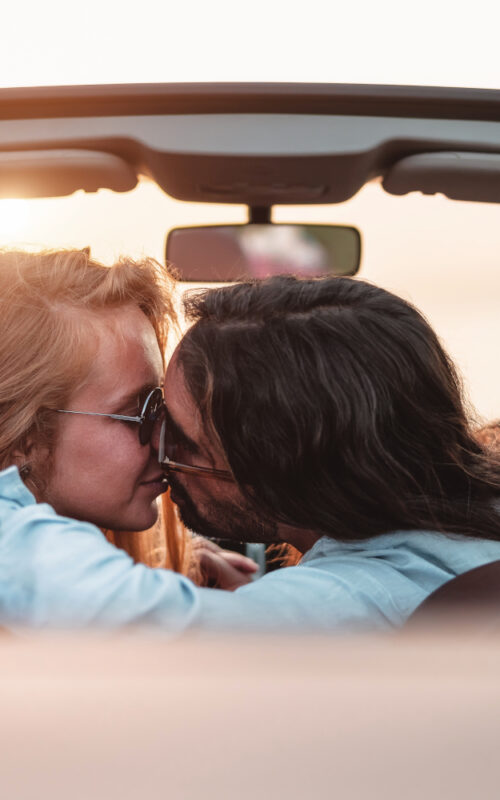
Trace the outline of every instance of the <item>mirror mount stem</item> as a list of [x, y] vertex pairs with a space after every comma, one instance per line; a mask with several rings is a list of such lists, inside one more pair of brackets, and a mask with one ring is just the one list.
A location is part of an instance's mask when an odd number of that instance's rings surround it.
[[271, 206], [248, 206], [248, 222], [251, 224], [271, 224]]

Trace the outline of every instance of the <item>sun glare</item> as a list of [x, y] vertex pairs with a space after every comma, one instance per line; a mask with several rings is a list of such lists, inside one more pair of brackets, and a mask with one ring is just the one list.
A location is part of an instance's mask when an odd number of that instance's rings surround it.
[[22, 199], [2, 199], [0, 202], [0, 244], [3, 246], [11, 244], [21, 235], [26, 232], [29, 220], [29, 201]]

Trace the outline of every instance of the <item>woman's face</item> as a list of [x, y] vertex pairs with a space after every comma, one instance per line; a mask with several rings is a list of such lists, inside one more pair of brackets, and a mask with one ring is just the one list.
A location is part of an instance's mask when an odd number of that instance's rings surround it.
[[[57, 438], [52, 458], [53, 465], [43, 500], [49, 502], [59, 514], [91, 522], [102, 528], [117, 530], [145, 530], [157, 520], [156, 498], [165, 488], [154, 450], [148, 445], [142, 446], [139, 441], [138, 425], [104, 417], [64, 414], [58, 414]], [[121, 308], [103, 311], [91, 333], [98, 338], [98, 350], [85, 385], [70, 396], [65, 408], [71, 410], [119, 414], [137, 416], [148, 392], [163, 381], [162, 359], [153, 327], [142, 312], [135, 305]]]

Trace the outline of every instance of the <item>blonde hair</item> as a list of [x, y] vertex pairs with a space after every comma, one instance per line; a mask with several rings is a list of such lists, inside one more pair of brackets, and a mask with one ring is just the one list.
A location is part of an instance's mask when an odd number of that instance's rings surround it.
[[[16, 462], [21, 467], [20, 460], [33, 440], [51, 452], [56, 438], [56, 416], [52, 411], [64, 407], [70, 395], [87, 377], [97, 345], [94, 337], [88, 336], [88, 328], [99, 311], [133, 304], [143, 312], [154, 328], [162, 355], [165, 351], [169, 329], [177, 325], [172, 298], [175, 281], [168, 269], [152, 259], [133, 260], [124, 257], [109, 268], [90, 258], [90, 248], [81, 250], [30, 253], [21, 251], [0, 251], [0, 470]], [[185, 572], [187, 559], [186, 536], [167, 497], [162, 504], [161, 524], [141, 535], [108, 532], [108, 538], [124, 548], [136, 559], [155, 566], [169, 566]], [[43, 495], [45, 485], [43, 476], [51, 466], [32, 463], [24, 481], [39, 500]], [[168, 523], [168, 537], [165, 532]]]

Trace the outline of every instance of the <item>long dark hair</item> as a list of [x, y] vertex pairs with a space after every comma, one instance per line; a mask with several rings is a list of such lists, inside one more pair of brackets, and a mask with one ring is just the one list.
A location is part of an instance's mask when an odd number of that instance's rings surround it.
[[460, 381], [453, 365], [426, 319], [408, 302], [367, 282], [345, 278], [299, 280], [286, 275], [209, 290], [185, 298], [185, 312], [193, 324], [180, 345], [179, 359], [189, 389], [203, 417], [222, 446], [229, 465], [243, 493], [263, 515], [342, 540], [362, 539], [396, 529], [424, 529], [500, 540], [500, 518], [492, 502], [500, 496], [500, 459], [474, 439], [463, 403]]

